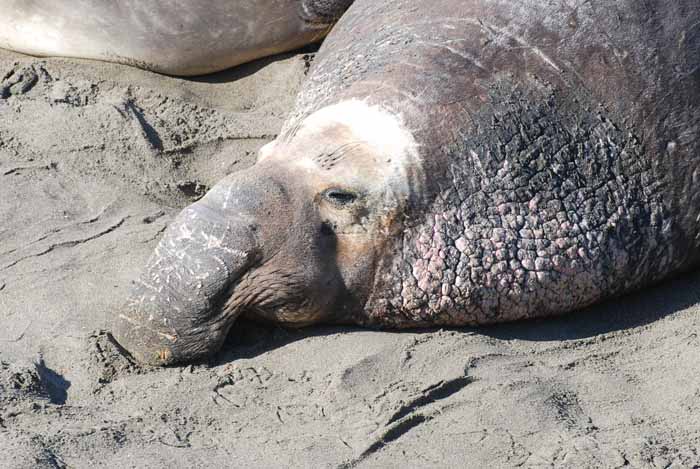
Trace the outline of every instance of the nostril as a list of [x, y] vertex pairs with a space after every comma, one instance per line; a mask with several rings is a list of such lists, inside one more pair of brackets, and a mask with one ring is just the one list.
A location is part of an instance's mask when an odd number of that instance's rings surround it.
[[115, 317], [111, 329], [111, 334], [119, 348], [126, 355], [141, 363], [160, 366], [172, 364], [175, 359], [173, 349], [178, 341], [174, 331], [168, 328], [159, 327], [157, 321], [153, 321], [143, 312], [133, 311], [127, 307], [128, 314], [120, 313]]

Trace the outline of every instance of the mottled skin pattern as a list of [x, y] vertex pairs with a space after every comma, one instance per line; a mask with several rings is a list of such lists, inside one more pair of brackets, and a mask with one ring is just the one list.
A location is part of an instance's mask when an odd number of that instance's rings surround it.
[[648, 284], [698, 264], [700, 236], [700, 13], [696, 1], [582, 0], [438, 0], [429, 2], [356, 0], [338, 23], [319, 52], [295, 108], [277, 140], [262, 149], [259, 162], [246, 172], [229, 176], [173, 223], [136, 286], [114, 330], [118, 340], [139, 359], [156, 365], [190, 361], [215, 352], [239, 314], [299, 326], [315, 322], [355, 323], [385, 327], [480, 324], [565, 313]]
[[689, 240], [676, 238], [670, 209], [664, 205], [659, 166], [650, 161], [639, 141], [596, 112], [571, 114], [564, 111], [555, 93], [548, 88], [526, 93], [507, 83], [494, 86], [489, 97], [499, 104], [474, 118], [483, 124], [445, 149], [451, 161], [440, 188], [426, 215], [406, 231], [403, 238], [390, 254], [373, 290], [383, 294], [374, 296], [366, 312], [358, 318], [360, 322], [399, 326], [422, 324], [479, 324], [564, 313], [653, 281], [661, 275], [689, 264], [698, 254], [690, 250], [682, 254], [674, 252], [674, 244]]

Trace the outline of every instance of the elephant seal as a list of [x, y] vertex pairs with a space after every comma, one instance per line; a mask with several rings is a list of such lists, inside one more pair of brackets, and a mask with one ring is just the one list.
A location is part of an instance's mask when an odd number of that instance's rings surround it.
[[201, 359], [216, 351], [239, 315], [299, 326], [320, 322], [388, 327], [475, 325], [562, 314], [652, 283], [697, 264], [700, 252], [700, 13], [695, 0], [640, 2], [636, 0], [437, 0], [433, 2], [356, 0], [323, 43], [292, 113], [277, 139], [261, 150], [258, 162], [250, 169], [227, 176], [202, 199], [184, 210], [170, 225], [117, 317], [113, 330], [117, 340], [140, 361], [161, 365]]
[[353, 0], [261, 0], [249, 1], [215, 0], [210, 2], [165, 0], [121, 0], [117, 1], [87, 0], [0, 0], [0, 47], [38, 56], [61, 56], [102, 60], [127, 64], [166, 74], [186, 76], [215, 72], [265, 56], [291, 50], [319, 40], [327, 33], [333, 23]]

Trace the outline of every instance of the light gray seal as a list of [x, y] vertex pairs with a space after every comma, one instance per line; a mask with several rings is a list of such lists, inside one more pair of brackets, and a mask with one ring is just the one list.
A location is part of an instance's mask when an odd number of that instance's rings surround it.
[[201, 200], [185, 209], [170, 225], [117, 317], [113, 331], [118, 341], [139, 360], [154, 365], [201, 360], [217, 351], [240, 315], [297, 326], [315, 323], [349, 323], [388, 328], [475, 325], [561, 314], [645, 286], [697, 265], [700, 254], [700, 15], [696, 0], [659, 1], [617, 0], [436, 0], [432, 2], [356, 0], [331, 32], [317, 56], [295, 108], [278, 139], [262, 149], [256, 166], [226, 177]]
[[335, 21], [353, 0], [213, 0], [209, 1], [147, 0], [0, 0], [0, 47], [36, 56], [59, 56], [102, 60], [127, 64], [166, 74], [187, 76], [215, 72], [265, 56], [291, 50], [322, 39]]

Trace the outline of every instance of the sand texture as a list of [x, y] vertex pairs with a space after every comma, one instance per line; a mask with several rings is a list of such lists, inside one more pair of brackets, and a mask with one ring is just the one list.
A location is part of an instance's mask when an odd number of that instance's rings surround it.
[[123, 301], [129, 286], [174, 215], [223, 176], [253, 163], [257, 149], [277, 134], [308, 68], [309, 55], [293, 54], [265, 60], [199, 80], [174, 79], [114, 64], [64, 59], [38, 59], [0, 51], [0, 468], [197, 468], [226, 467], [392, 468], [417, 467], [698, 468], [700, 459], [700, 274], [692, 273], [637, 294], [562, 318], [481, 328], [385, 332], [343, 327], [318, 327], [290, 330], [247, 323], [236, 324], [222, 352], [205, 365], [144, 370], [121, 355], [103, 331]]

